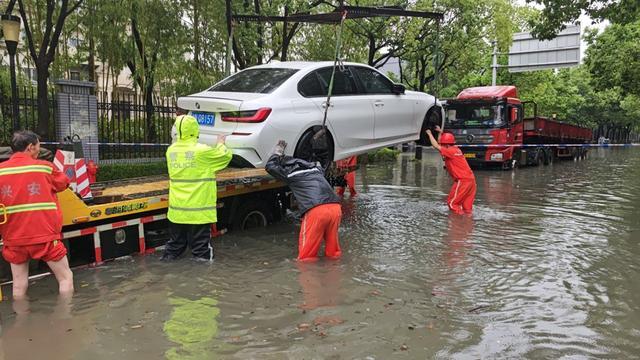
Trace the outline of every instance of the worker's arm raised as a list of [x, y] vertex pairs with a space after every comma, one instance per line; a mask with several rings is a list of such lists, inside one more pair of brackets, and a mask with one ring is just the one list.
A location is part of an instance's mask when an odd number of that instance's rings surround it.
[[[430, 129], [427, 129], [426, 132], [427, 136], [428, 136], [432, 146], [434, 149], [439, 150], [441, 149], [441, 147], [438, 142], [434, 137]], [[437, 126], [436, 131], [440, 129]]]
[[287, 175], [284, 169], [281, 164], [282, 159], [284, 156], [284, 151], [287, 145], [284, 140], [280, 140], [277, 144], [274, 149], [274, 153], [270, 157], [267, 162], [265, 166], [265, 170], [271, 175], [277, 179], [283, 181], [287, 181]]
[[66, 190], [69, 185], [69, 180], [67, 176], [62, 172], [53, 167], [53, 169], [51, 175], [51, 180], [52, 188], [53, 188], [55, 192], [60, 192]]
[[214, 147], [210, 147], [202, 153], [201, 160], [205, 162], [207, 167], [212, 167], [216, 172], [223, 169], [227, 167], [231, 160], [233, 155], [230, 149], [228, 149], [224, 143], [226, 137], [220, 136], [217, 143]]

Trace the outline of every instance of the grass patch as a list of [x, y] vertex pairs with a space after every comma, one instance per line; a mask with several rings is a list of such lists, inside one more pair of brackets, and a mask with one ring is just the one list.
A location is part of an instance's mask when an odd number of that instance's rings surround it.
[[383, 148], [368, 154], [368, 163], [379, 162], [384, 162], [395, 161], [401, 152], [398, 150], [386, 148]]
[[166, 161], [161, 162], [139, 163], [108, 164], [99, 166], [97, 177], [97, 181], [108, 181], [132, 178], [155, 175], [162, 175], [168, 173]]

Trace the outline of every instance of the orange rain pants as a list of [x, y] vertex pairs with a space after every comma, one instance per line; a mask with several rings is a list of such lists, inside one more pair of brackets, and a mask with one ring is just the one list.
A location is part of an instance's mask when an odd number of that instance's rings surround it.
[[317, 259], [317, 255], [323, 239], [325, 240], [325, 257], [337, 258], [341, 256], [341, 251], [338, 238], [338, 230], [341, 220], [342, 212], [340, 204], [334, 203], [319, 205], [311, 209], [303, 216], [299, 238], [299, 251], [298, 260], [313, 260]]
[[[351, 172], [347, 173], [344, 177], [346, 184], [349, 189], [350, 196], [356, 196], [355, 181], [356, 176], [355, 171]], [[357, 165], [357, 156], [353, 156], [342, 160], [337, 160], [336, 164], [340, 170], [341, 167], [342, 169], [352, 167]], [[337, 187], [336, 191], [339, 196], [344, 196], [345, 191], [345, 187]]]
[[[349, 187], [349, 192], [351, 196], [355, 196], [357, 192], [356, 193], [355, 184], [355, 172], [350, 172], [345, 175], [344, 176], [348, 189]], [[345, 187], [337, 187], [336, 193], [340, 196], [344, 196], [345, 191]]]
[[453, 185], [448, 196], [447, 203], [450, 209], [457, 214], [471, 214], [476, 193], [476, 184], [474, 179], [470, 179], [468, 180], [456, 180]]

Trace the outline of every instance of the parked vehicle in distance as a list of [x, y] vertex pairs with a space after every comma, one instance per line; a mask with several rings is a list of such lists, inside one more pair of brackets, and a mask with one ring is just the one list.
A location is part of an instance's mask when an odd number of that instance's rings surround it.
[[321, 127], [333, 62], [276, 62], [270, 64], [251, 67], [226, 78], [205, 91], [178, 99], [178, 106], [193, 115], [201, 125], [200, 142], [214, 144], [219, 134], [228, 135], [227, 144], [234, 153], [233, 165], [243, 167], [263, 167], [278, 140], [283, 139], [290, 144], [285, 154], [320, 162], [326, 166], [333, 161], [392, 145], [418, 140], [426, 142], [423, 134], [427, 127], [440, 123], [444, 114], [436, 99], [429, 94], [405, 90], [404, 85], [396, 84], [372, 67], [356, 63], [345, 63], [336, 69], [333, 92], [328, 113], [327, 124], [329, 135], [326, 149], [313, 149], [311, 138]]
[[[548, 164], [559, 158], [582, 158], [586, 156], [587, 148], [578, 145], [589, 143], [592, 139], [592, 130], [538, 115], [536, 102], [519, 100], [516, 86], [485, 86], [463, 89], [455, 99], [446, 100], [444, 106], [446, 110], [446, 129], [455, 135], [456, 143], [461, 146], [465, 156], [471, 165], [494, 166], [509, 169], [518, 166]], [[525, 105], [533, 106], [533, 117], [525, 117]]]

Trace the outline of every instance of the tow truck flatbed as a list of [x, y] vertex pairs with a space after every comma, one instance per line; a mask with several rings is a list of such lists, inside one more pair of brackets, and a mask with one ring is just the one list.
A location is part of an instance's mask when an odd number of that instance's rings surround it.
[[[63, 216], [63, 226], [69, 226], [83, 223], [100, 222], [104, 220], [121, 216], [166, 209], [168, 205], [168, 191], [169, 181], [167, 176], [150, 176], [146, 177], [96, 183], [91, 186], [94, 197], [92, 201], [86, 203], [69, 189], [59, 194], [59, 199]], [[217, 181], [218, 199], [222, 199], [269, 189], [283, 188], [285, 184], [276, 180], [266, 173], [265, 169], [240, 169], [230, 168], [217, 173]]]

